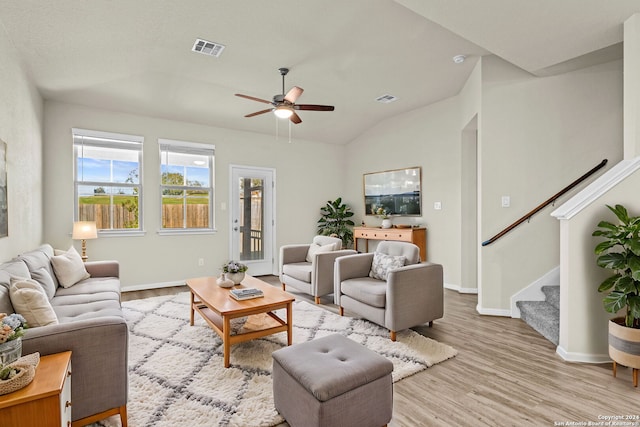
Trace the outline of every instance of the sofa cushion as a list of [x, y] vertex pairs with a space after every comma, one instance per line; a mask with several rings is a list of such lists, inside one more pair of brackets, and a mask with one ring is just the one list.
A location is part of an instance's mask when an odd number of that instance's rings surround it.
[[407, 258], [401, 255], [397, 256], [388, 255], [380, 252], [375, 252], [374, 255], [371, 268], [369, 275], [372, 278], [380, 280], [387, 280], [388, 272], [390, 271], [404, 266]]
[[39, 283], [32, 279], [22, 278], [11, 278], [10, 296], [12, 304], [16, 312], [22, 315], [25, 319], [30, 327], [44, 326], [58, 323], [57, 317], [46, 294]]
[[365, 278], [349, 279], [341, 282], [341, 293], [370, 306], [384, 308], [386, 303], [386, 282], [371, 278]]
[[315, 255], [319, 253], [330, 252], [334, 251], [336, 247], [335, 243], [324, 244], [326, 245], [321, 245], [314, 243], [309, 245], [308, 251], [306, 257], [306, 261], [310, 263], [312, 262]]
[[283, 265], [283, 274], [287, 275], [291, 277], [304, 282], [309, 283], [311, 282], [311, 276], [312, 264], [309, 262], [301, 262], [299, 263], [295, 263], [287, 264]]
[[67, 288], [72, 286], [81, 281], [90, 277], [79, 254], [73, 246], [67, 251], [61, 251], [57, 250], [55, 255], [50, 260], [61, 287]]
[[[51, 258], [54, 254], [53, 248], [49, 244], [45, 244], [31, 251], [21, 254], [16, 258], [22, 261], [27, 265], [29, 272], [33, 272], [43, 268], [49, 273], [53, 280], [56, 288], [58, 286], [58, 282], [53, 270], [51, 263]], [[30, 277], [30, 275], [23, 276], [18, 277]]]
[[79, 295], [86, 295], [110, 293], [113, 295], [108, 298], [119, 300], [120, 298], [120, 283], [118, 278], [112, 277], [91, 277], [80, 282], [71, 287], [67, 288], [59, 287], [56, 292], [56, 298], [61, 297]]
[[37, 282], [43, 289], [49, 300], [51, 300], [55, 294], [57, 286], [54, 281], [54, 280], [46, 267], [41, 267], [36, 270], [30, 272], [31, 278]]
[[114, 316], [124, 318], [122, 310], [119, 301], [114, 299], [97, 299], [90, 302], [90, 296], [82, 296], [60, 297], [54, 298], [53, 303], [61, 303], [60, 299], [64, 300], [70, 298], [75, 299], [76, 303], [72, 304], [58, 305], [54, 304], [53, 307], [60, 323], [69, 323], [84, 320], [100, 318], [107, 316]]

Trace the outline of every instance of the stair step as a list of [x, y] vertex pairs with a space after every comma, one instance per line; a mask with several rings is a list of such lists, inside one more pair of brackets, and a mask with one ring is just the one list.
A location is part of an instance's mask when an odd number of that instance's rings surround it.
[[545, 294], [546, 298], [546, 302], [547, 302], [553, 306], [558, 309], [560, 308], [560, 285], [549, 285], [547, 286], [542, 286], [541, 290]]
[[516, 303], [521, 312], [521, 319], [554, 344], [558, 345], [559, 341], [559, 310], [551, 304], [545, 301], [519, 301]]

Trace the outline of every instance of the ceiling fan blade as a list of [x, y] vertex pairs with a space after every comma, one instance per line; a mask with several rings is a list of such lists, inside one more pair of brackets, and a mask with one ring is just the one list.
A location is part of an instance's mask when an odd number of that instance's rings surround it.
[[302, 122], [301, 118], [300, 118], [294, 111], [290, 117], [291, 122], [295, 123], [293, 124], [298, 124]]
[[295, 111], [296, 110], [304, 110], [323, 111], [334, 111], [334, 106], [325, 105], [303, 104], [298, 104], [294, 106]]
[[271, 104], [273, 102], [262, 99], [246, 95], [240, 94], [235, 94], [236, 96], [264, 103]]
[[284, 100], [285, 100], [291, 103], [295, 103], [296, 99], [302, 94], [304, 90], [299, 87], [295, 86], [285, 95]]
[[262, 114], [270, 112], [274, 109], [270, 108], [268, 109], [267, 109], [259, 111], [249, 114], [248, 114], [243, 117], [247, 117], [247, 118], [256, 116]]

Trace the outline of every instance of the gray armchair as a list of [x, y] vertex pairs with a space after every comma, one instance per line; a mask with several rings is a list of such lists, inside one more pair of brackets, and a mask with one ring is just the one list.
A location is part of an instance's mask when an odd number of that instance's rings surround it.
[[[420, 263], [419, 247], [410, 243], [386, 241], [381, 241], [375, 251], [380, 254], [374, 266], [375, 253], [367, 253], [341, 257], [335, 260], [334, 301], [339, 307], [340, 315], [344, 315], [345, 309], [390, 330], [391, 340], [396, 341], [396, 332], [402, 330], [429, 322], [429, 326], [433, 325], [433, 320], [442, 318], [444, 313], [443, 270], [441, 265], [430, 263]], [[372, 265], [376, 271], [373, 276], [386, 275], [386, 279], [371, 277]]]
[[283, 291], [288, 286], [313, 296], [316, 304], [320, 304], [320, 297], [332, 293], [334, 289], [333, 282], [334, 262], [336, 258], [357, 253], [353, 250], [342, 250], [342, 239], [325, 236], [315, 236], [311, 244], [284, 245], [280, 249], [280, 279]]

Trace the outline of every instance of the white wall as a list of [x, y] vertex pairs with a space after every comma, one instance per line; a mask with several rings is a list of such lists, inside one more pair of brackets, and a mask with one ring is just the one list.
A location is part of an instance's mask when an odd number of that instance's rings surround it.
[[[116, 259], [120, 261], [123, 287], [180, 281], [190, 277], [218, 274], [220, 265], [229, 257], [229, 210], [221, 211], [221, 202], [229, 206], [229, 164], [275, 168], [276, 172], [276, 260], [274, 273], [277, 269], [277, 248], [284, 244], [307, 242], [314, 236], [320, 209], [329, 199], [333, 200], [342, 194], [345, 165], [342, 146], [295, 140], [290, 144], [285, 137], [269, 136], [134, 115], [54, 102], [45, 102], [45, 198], [45, 240], [58, 248], [68, 248], [72, 243], [79, 247], [70, 237], [73, 219], [73, 157], [71, 131], [73, 127], [145, 136], [143, 152], [144, 171], [143, 184], [144, 226], [146, 233], [144, 237], [106, 237], [86, 242], [90, 259]], [[165, 138], [215, 144], [216, 150], [215, 189], [216, 193], [215, 224], [218, 232], [213, 235], [160, 236], [156, 233], [160, 229], [159, 192], [158, 138]], [[204, 258], [206, 266], [198, 267], [197, 258]]]
[[[348, 160], [345, 194], [347, 203], [352, 205], [355, 213], [354, 220], [358, 225], [364, 220], [367, 225], [380, 226], [380, 220], [372, 216], [365, 216], [362, 182], [364, 173], [416, 166], [422, 167], [422, 217], [394, 217], [393, 222], [397, 224], [419, 224], [427, 227], [427, 261], [443, 264], [446, 283], [455, 286], [460, 285], [460, 185], [460, 140], [461, 124], [459, 98], [455, 97], [381, 122], [348, 144], [345, 156]], [[435, 200], [442, 203], [442, 210], [433, 210]]]
[[603, 295], [597, 291], [601, 282], [612, 274], [611, 270], [602, 269], [596, 265], [595, 246], [603, 240], [591, 235], [600, 221], [605, 220], [615, 224], [619, 220], [607, 209], [606, 205], [624, 204], [631, 216], [640, 214], [640, 200], [636, 197], [640, 182], [640, 172], [636, 171], [569, 219], [560, 221], [562, 234], [560, 334], [558, 353], [566, 360], [582, 362], [606, 362], [610, 360], [608, 356], [608, 318], [613, 317], [603, 309]]
[[42, 199], [42, 132], [43, 102], [37, 91], [24, 72], [13, 47], [0, 25], [0, 139], [7, 144], [8, 214], [8, 237], [0, 238], [0, 260], [8, 260], [20, 252], [35, 247], [41, 243], [43, 230], [42, 221], [43, 210]]
[[636, 13], [624, 23], [624, 66], [625, 70], [624, 75], [624, 158], [629, 159], [640, 156], [640, 81], [637, 75], [637, 70], [640, 70], [640, 13]]
[[[616, 61], [556, 76], [541, 78], [534, 77], [494, 56], [483, 58], [482, 76], [483, 80], [481, 116], [480, 120], [481, 228], [482, 239], [486, 240], [536, 207], [604, 159], [609, 158], [608, 168], [622, 159], [622, 61]], [[490, 314], [509, 314], [509, 298], [516, 292], [559, 264], [559, 223], [549, 215], [553, 208], [549, 207], [498, 241], [481, 249], [481, 285], [482, 298], [478, 311]], [[501, 198], [504, 194], [511, 197], [511, 208], [501, 208]], [[577, 189], [560, 199], [558, 205], [576, 193]]]

